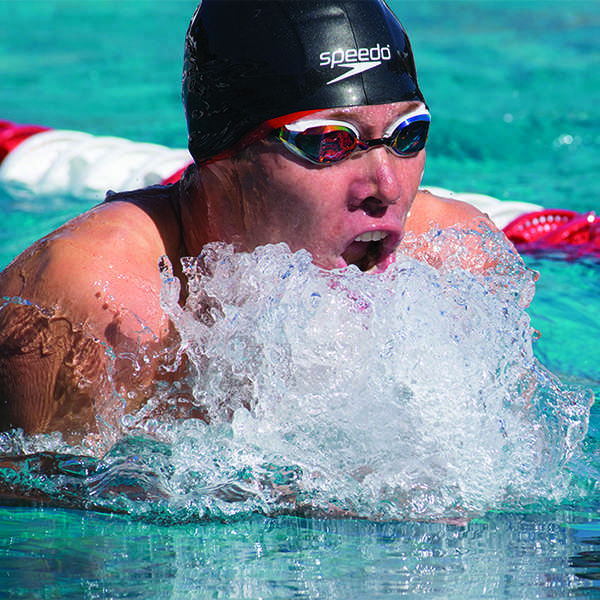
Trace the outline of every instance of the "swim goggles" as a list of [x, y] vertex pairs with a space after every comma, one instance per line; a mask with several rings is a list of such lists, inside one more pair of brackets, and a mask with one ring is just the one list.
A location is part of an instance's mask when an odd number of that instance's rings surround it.
[[351, 123], [335, 120], [316, 119], [300, 121], [283, 126], [275, 132], [277, 137], [289, 150], [315, 164], [330, 164], [344, 160], [356, 151], [364, 151], [376, 146], [384, 145], [399, 157], [410, 157], [422, 150], [426, 144], [430, 121], [430, 113], [422, 107], [401, 117], [387, 128], [382, 138], [369, 140], [361, 140], [358, 130]]

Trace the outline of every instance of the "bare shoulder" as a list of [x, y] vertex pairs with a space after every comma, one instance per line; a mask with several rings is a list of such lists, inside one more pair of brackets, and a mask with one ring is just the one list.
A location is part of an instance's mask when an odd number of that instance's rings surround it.
[[[497, 265], [499, 256], [490, 255], [483, 242], [490, 232], [499, 232], [497, 228], [487, 215], [468, 203], [452, 198], [439, 197], [424, 191], [419, 191], [407, 219], [406, 230], [418, 236], [429, 232], [433, 227], [445, 229], [452, 228], [468, 235], [452, 238], [460, 241], [460, 260], [463, 267], [472, 272], [486, 272]], [[437, 244], [432, 244], [426, 235], [410, 240], [408, 236], [404, 242], [404, 249], [420, 260], [437, 267], [443, 264], [456, 249], [452, 242], [440, 248]]]
[[145, 399], [162, 358], [163, 345], [168, 342], [168, 321], [160, 306], [159, 258], [178, 245], [178, 224], [163, 190], [143, 190], [119, 196], [113, 201], [100, 205], [67, 223], [24, 251], [0, 275], [0, 325], [0, 431], [19, 426], [27, 431], [59, 430], [76, 434], [94, 430], [98, 414], [105, 420], [112, 418], [114, 390], [126, 397], [128, 409], [133, 409]]
[[407, 219], [406, 230], [418, 234], [427, 232], [434, 225], [444, 228], [473, 222], [478, 219], [484, 220], [490, 226], [495, 229], [495, 227], [486, 215], [473, 206], [467, 203], [454, 198], [445, 198], [434, 195], [427, 191], [419, 190]]
[[32, 246], [15, 259], [0, 276], [0, 296], [20, 297], [65, 317], [72, 323], [84, 325], [90, 334], [108, 343], [107, 333], [117, 327], [122, 334], [143, 341], [158, 339], [167, 325], [159, 305], [160, 283], [158, 260], [167, 250], [167, 245], [156, 223], [156, 214], [125, 198], [123, 200], [102, 204], [67, 223]]

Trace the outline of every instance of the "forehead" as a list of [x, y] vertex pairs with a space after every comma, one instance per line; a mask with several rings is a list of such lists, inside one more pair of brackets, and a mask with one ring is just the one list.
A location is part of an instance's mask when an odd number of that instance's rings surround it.
[[388, 104], [363, 106], [327, 109], [313, 114], [307, 118], [316, 119], [338, 119], [352, 122], [360, 125], [369, 126], [385, 125], [414, 110], [420, 107], [425, 108], [424, 104], [420, 102], [399, 102]]

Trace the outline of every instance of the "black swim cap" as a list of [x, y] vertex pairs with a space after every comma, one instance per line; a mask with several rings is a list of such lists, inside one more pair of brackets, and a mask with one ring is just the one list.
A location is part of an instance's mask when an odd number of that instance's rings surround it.
[[382, 0], [203, 0], [196, 10], [186, 36], [182, 90], [189, 135], [189, 150], [197, 164], [222, 155], [227, 151], [240, 146], [240, 141], [268, 121], [289, 114], [339, 107], [384, 104], [403, 101], [424, 101], [418, 83], [410, 42], [400, 22]]

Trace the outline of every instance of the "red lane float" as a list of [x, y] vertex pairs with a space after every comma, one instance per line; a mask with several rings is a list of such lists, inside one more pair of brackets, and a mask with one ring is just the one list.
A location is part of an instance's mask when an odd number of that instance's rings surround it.
[[0, 120], [0, 164], [12, 150], [13, 150], [22, 142], [33, 135], [49, 130], [47, 128], [34, 125], [18, 125], [8, 121]]
[[593, 211], [582, 213], [570, 210], [552, 209], [547, 209], [524, 214], [516, 218], [504, 228], [504, 232], [520, 251], [526, 253], [546, 253], [550, 251], [565, 251], [569, 257], [574, 258], [589, 255], [600, 257], [600, 218]]
[[[192, 160], [187, 150], [172, 149], [159, 145], [133, 142], [122, 138], [98, 136], [76, 131], [55, 130], [37, 125], [24, 125], [0, 120], [0, 184], [16, 195], [69, 195], [84, 199], [101, 200], [107, 190], [122, 191], [157, 184], [175, 183]], [[533, 253], [565, 250], [568, 256], [600, 255], [600, 218], [593, 212], [581, 213], [560, 209], [547, 209], [530, 203], [501, 201], [492, 197], [479, 194], [456, 193], [440, 188], [427, 188], [438, 195], [465, 200], [489, 215], [521, 252]]]

